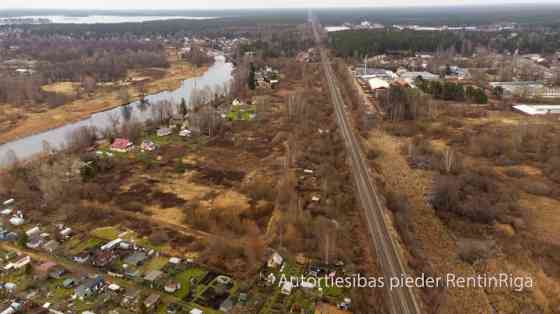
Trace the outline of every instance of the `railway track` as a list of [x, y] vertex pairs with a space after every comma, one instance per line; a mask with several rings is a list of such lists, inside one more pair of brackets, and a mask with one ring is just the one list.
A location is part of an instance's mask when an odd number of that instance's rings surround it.
[[[348, 151], [357, 195], [364, 211], [369, 235], [376, 252], [385, 280], [387, 299], [387, 306], [391, 313], [400, 314], [413, 314], [422, 313], [413, 288], [404, 286], [390, 288], [388, 284], [391, 278], [399, 278], [408, 277], [403, 261], [397, 246], [390, 233], [384, 218], [384, 209], [379, 195], [369, 173], [361, 147], [352, 130], [349, 120], [345, 113], [345, 105], [326, 51], [323, 47], [320, 47], [322, 65], [329, 88], [331, 100], [335, 110], [337, 122]], [[310, 20], [313, 26], [314, 36], [319, 46], [321, 42], [318, 29], [318, 20], [310, 14]]]

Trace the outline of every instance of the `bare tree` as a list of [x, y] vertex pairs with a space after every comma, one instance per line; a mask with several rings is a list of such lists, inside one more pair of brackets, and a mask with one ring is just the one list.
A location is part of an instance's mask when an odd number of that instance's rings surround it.
[[172, 118], [174, 111], [174, 107], [175, 107], [173, 103], [167, 100], [163, 100], [153, 104], [151, 107], [152, 119], [156, 122], [160, 124], [165, 124]]
[[443, 157], [444, 165], [444, 169], [446, 173], [450, 173], [452, 170], [454, 166], [456, 160], [455, 159], [455, 155], [452, 149], [448, 147], [444, 152]]

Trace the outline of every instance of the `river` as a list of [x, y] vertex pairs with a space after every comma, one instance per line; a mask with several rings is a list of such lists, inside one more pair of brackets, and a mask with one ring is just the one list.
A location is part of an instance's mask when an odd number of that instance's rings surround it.
[[159, 101], [167, 100], [175, 103], [179, 103], [183, 97], [188, 103], [194, 90], [222, 88], [231, 81], [232, 77], [233, 65], [227, 62], [223, 56], [217, 56], [213, 65], [201, 76], [185, 80], [178, 89], [171, 91], [166, 91], [146, 96], [146, 102], [144, 103], [137, 101], [105, 111], [94, 114], [85, 119], [43, 132], [16, 140], [0, 145], [0, 165], [6, 165], [8, 153], [14, 152], [18, 159], [27, 159], [43, 151], [43, 142], [48, 142], [51, 147], [57, 149], [63, 147], [66, 142], [69, 135], [78, 128], [85, 126], [91, 126], [100, 129], [107, 128], [110, 124], [112, 117], [119, 116], [121, 121], [132, 119], [142, 122], [152, 117], [152, 111], [151, 106], [157, 106]]

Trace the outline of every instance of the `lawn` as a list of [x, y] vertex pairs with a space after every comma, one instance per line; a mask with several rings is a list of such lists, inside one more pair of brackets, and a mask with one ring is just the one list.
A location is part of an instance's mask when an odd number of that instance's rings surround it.
[[145, 264], [139, 269], [144, 273], [155, 270], [160, 270], [166, 265], [167, 265], [169, 259], [166, 257], [162, 256], [158, 256], [152, 258]]
[[94, 237], [110, 241], [115, 239], [122, 233], [119, 229], [118, 226], [108, 226], [106, 227], [102, 227], [94, 229], [90, 232], [90, 235]]
[[237, 107], [233, 107], [226, 115], [226, 118], [231, 121], [248, 121], [252, 120], [256, 112], [256, 107], [254, 106], [251, 106], [242, 108]]
[[70, 255], [77, 255], [85, 251], [86, 250], [93, 248], [101, 244], [103, 241], [97, 238], [90, 237], [85, 240], [79, 239], [78, 237], [74, 237], [74, 238], [67, 242], [65, 246], [65, 247], [69, 252]]
[[181, 288], [174, 294], [177, 298], [182, 299], [186, 297], [191, 289], [190, 282], [191, 279], [194, 278], [198, 281], [206, 275], [207, 271], [202, 268], [194, 267], [186, 270], [176, 275], [175, 280], [181, 284]]
[[74, 289], [70, 288], [65, 288], [62, 286], [64, 281], [67, 278], [63, 278], [59, 279], [53, 280], [52, 279], [48, 281], [47, 287], [49, 292], [47, 299], [50, 303], [57, 304], [64, 303], [68, 301], [74, 292]]

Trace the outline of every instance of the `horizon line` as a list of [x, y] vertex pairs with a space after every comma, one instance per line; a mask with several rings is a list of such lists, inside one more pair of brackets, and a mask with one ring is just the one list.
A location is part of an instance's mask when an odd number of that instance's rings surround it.
[[426, 9], [472, 7], [497, 7], [537, 5], [544, 6], [556, 6], [560, 7], [560, 3], [553, 3], [543, 0], [539, 2], [515, 2], [493, 3], [487, 4], [483, 3], [457, 4], [449, 4], [445, 3], [439, 4], [420, 4], [408, 5], [404, 4], [400, 5], [390, 4], [386, 5], [382, 4], [378, 5], [356, 6], [329, 6], [289, 7], [272, 7], [268, 8], [264, 7], [227, 8], [160, 8], [115, 8], [111, 9], [97, 8], [60, 8], [56, 7], [50, 8], [27, 8], [23, 7], [17, 8], [0, 8], [0, 13], [3, 11], [25, 11], [29, 10], [44, 11], [127, 11], [131, 12], [138, 11], [230, 11], [253, 10], [289, 10], [328, 9], [374, 9], [378, 8], [387, 9], [408, 9], [421, 8]]

